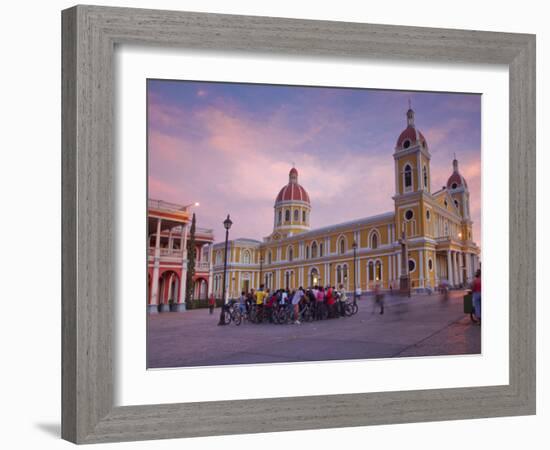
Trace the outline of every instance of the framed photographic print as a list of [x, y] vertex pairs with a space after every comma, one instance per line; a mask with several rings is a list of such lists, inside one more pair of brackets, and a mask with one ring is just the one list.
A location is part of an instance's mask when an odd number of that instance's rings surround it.
[[63, 438], [79, 443], [168, 438], [532, 414], [535, 410], [535, 37], [530, 35], [87, 6], [76, 6], [63, 12]]

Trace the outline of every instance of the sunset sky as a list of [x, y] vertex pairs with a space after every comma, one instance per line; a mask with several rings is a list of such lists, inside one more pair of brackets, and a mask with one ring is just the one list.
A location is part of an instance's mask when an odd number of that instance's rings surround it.
[[299, 174], [299, 182], [308, 192], [312, 203], [311, 224], [314, 228], [360, 218], [393, 210], [394, 178], [393, 154], [397, 138], [406, 125], [406, 113], [409, 98], [414, 109], [416, 126], [426, 137], [431, 155], [432, 193], [440, 189], [451, 174], [453, 154], [457, 156], [459, 167], [469, 186], [475, 242], [480, 243], [481, 97], [476, 94], [454, 94], [354, 89], [148, 80], [148, 197], [183, 204], [201, 202], [195, 210], [199, 227], [214, 228], [216, 241], [224, 240], [223, 221], [229, 212], [232, 219], [231, 238], [246, 237], [260, 240], [273, 230], [273, 203], [279, 191], [288, 181], [288, 173], [294, 162]]

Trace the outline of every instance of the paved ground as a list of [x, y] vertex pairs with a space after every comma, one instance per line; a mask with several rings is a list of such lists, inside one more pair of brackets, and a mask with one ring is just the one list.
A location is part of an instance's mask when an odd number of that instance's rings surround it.
[[211, 316], [206, 309], [189, 311], [185, 313], [165, 313], [148, 317], [148, 367], [153, 368], [306, 361], [470, 354], [481, 353], [480, 326], [472, 324], [462, 310], [462, 292], [453, 292], [447, 304], [437, 295], [418, 295], [408, 298], [386, 296], [385, 314], [373, 313], [372, 297], [363, 297], [359, 302], [359, 312], [356, 316], [295, 325], [253, 324], [218, 326], [219, 308]]

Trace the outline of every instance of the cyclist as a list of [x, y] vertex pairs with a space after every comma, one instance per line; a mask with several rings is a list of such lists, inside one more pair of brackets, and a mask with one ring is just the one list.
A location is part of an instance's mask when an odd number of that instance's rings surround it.
[[294, 311], [294, 319], [295, 319], [294, 323], [296, 324], [300, 324], [299, 317], [299, 304], [301, 300], [304, 295], [304, 292], [302, 287], [298, 287], [300, 288], [295, 292], [293, 297], [292, 298], [292, 303]]
[[261, 322], [261, 320], [263, 312], [263, 309], [264, 301], [266, 297], [266, 293], [264, 290], [264, 284], [260, 285], [260, 289], [255, 293], [255, 297], [257, 312], [257, 317], [259, 317]]
[[245, 291], [242, 291], [240, 296], [238, 300], [239, 303], [239, 307], [241, 314], [245, 314], [247, 307], [246, 302], [247, 304], [247, 297]]

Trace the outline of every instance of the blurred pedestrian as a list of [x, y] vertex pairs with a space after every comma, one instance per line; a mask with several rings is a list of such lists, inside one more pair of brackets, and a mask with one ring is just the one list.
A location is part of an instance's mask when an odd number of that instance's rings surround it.
[[380, 309], [380, 314], [384, 314], [384, 302], [383, 293], [381, 292], [381, 288], [379, 283], [375, 283], [375, 302], [373, 306], [373, 313], [375, 308], [377, 305]]
[[209, 298], [208, 301], [209, 310], [209, 314], [213, 314], [214, 309], [215, 305], [215, 298], [213, 293], [211, 293]]
[[472, 293], [474, 310], [474, 314], [479, 324], [481, 321], [481, 270], [479, 269], [475, 272], [475, 277], [472, 283]]

